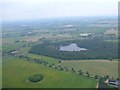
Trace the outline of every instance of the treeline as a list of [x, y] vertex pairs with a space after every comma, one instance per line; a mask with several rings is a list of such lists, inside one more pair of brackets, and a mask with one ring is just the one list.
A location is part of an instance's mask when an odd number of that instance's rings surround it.
[[[39, 44], [32, 46], [29, 52], [32, 53], [41, 55], [50, 56], [56, 58], [58, 58], [66, 60], [71, 60], [76, 59], [74, 60], [87, 59], [108, 59], [110, 60], [118, 58], [118, 43], [114, 42], [108, 42], [97, 39], [88, 39], [86, 40], [74, 40], [62, 42], [56, 43], [49, 42], [45, 42], [41, 44]], [[60, 51], [59, 48], [61, 45], [68, 45], [72, 43], [75, 43], [80, 47], [88, 49], [87, 51], [75, 51], [71, 52], [65, 51]]]

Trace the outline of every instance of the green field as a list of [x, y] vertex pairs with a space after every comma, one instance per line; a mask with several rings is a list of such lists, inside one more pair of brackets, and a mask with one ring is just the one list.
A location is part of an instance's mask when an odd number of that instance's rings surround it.
[[18, 49], [22, 48], [23, 45], [28, 44], [24, 42], [18, 42], [14, 43], [16, 42], [8, 44], [2, 46], [2, 52], [4, 52], [4, 53], [9, 51]]
[[[68, 69], [74, 68], [76, 71], [81, 70], [86, 71], [84, 72], [89, 71], [89, 73], [94, 74], [92, 75], [97, 75], [104, 76], [109, 75], [111, 77], [118, 78], [118, 61], [116, 60], [111, 61], [107, 60], [66, 60], [68, 61], [64, 60], [61, 60], [62, 62], [60, 65], [60, 66], [70, 68]], [[50, 57], [39, 55], [32, 54], [28, 54], [29, 57], [38, 58], [46, 61], [51, 64], [54, 63], [56, 65], [60, 64], [58, 62], [60, 59], [57, 59]]]
[[[61, 71], [51, 68], [49, 68], [43, 65], [27, 61], [20, 59], [19, 59], [12, 57], [8, 56], [10, 57], [3, 57], [4, 62], [3, 63], [3, 75], [4, 73], [3, 80], [3, 87], [7, 87], [12, 88], [13, 86], [13, 88], [17, 87], [18, 88], [22, 87], [29, 88], [95, 88], [96, 86], [97, 81], [94, 79], [88, 77], [77, 75], [79, 74], [69, 72]], [[28, 81], [29, 76], [33, 75], [34, 74], [42, 74], [44, 77], [45, 78], [41, 81], [37, 83], [32, 83]], [[6, 63], [5, 61], [6, 59]]]
[[55, 63], [53, 64], [57, 65], [61, 59], [56, 59], [54, 58], [41, 55], [31, 54], [26, 55], [33, 58], [38, 58], [42, 60], [46, 61], [50, 64], [51, 64]]
[[118, 78], [118, 61], [117, 60], [113, 61], [103, 60], [78, 60], [80, 61], [76, 60], [71, 60], [67, 61], [63, 61], [61, 64], [61, 66], [65, 67], [65, 66], [70, 69], [73, 68], [78, 71], [79, 70], [85, 71], [86, 72], [87, 71], [92, 74], [95, 75], [105, 76], [108, 75], [111, 77]]

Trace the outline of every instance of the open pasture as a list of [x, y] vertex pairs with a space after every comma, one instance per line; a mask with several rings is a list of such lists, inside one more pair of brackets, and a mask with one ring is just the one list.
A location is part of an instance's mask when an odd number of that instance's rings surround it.
[[109, 76], [114, 78], [118, 78], [118, 61], [117, 60], [113, 61], [103, 60], [69, 60], [65, 61], [62, 61], [61, 65], [60, 63], [61, 66], [69, 68], [69, 69], [74, 68], [76, 71], [81, 70], [85, 72], [87, 72], [87, 71], [92, 74], [94, 75], [105, 76], [109, 75]]
[[[47, 67], [43, 65], [27, 61], [25, 61], [21, 59], [15, 58], [13, 57], [10, 61], [8, 60], [10, 62], [4, 63], [3, 70], [3, 75], [4, 73], [3, 80], [3, 87], [6, 88], [4, 87], [11, 88], [22, 88], [20, 87], [25, 88], [95, 88], [96, 86], [97, 81], [96, 80], [85, 76], [81, 76], [77, 74], [69, 72], [62, 71]], [[37, 83], [33, 83], [28, 81], [28, 79], [31, 75], [35, 75], [33, 74], [42, 74], [44, 78], [43, 79], [43, 80]], [[9, 59], [8, 57], [4, 59]]]

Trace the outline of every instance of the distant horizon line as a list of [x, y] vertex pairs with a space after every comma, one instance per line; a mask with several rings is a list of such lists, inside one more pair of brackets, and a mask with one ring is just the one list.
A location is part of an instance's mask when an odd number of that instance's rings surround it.
[[69, 16], [61, 17], [63, 16], [59, 17], [54, 17], [42, 18], [28, 19], [22, 19], [10, 20], [6, 20], [2, 19], [3, 24], [5, 22], [17, 22], [28, 21], [32, 21], [45, 20], [58, 19], [62, 18], [61, 19], [65, 18], [63, 19], [72, 18], [95, 18], [93, 17], [97, 18], [100, 17], [100, 18], [104, 17], [109, 18], [114, 18], [112, 17], [117, 18], [118, 18], [118, 15], [114, 15], [108, 16], [109, 15], [105, 15], [101, 16]]

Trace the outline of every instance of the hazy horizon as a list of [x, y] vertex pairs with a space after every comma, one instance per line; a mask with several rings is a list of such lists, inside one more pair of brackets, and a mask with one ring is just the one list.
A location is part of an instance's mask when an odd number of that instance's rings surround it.
[[89, 1], [89, 0], [56, 0], [25, 0], [27, 1], [21, 0], [3, 0], [1, 1], [2, 7], [1, 5], [2, 15], [2, 20], [5, 21], [13, 21], [30, 20], [45, 19], [67, 17], [91, 17], [112, 16], [118, 16], [118, 0], [97, 0], [99, 1], [93, 0]]
[[3, 24], [8, 23], [13, 23], [11, 22], [15, 23], [19, 22], [17, 23], [30, 22], [41, 22], [46, 21], [59, 20], [72, 20], [70, 19], [78, 20], [87, 19], [85, 20], [92, 19], [104, 19], [102, 18], [110, 19], [108, 18], [114, 19], [118, 19], [118, 16], [77, 16], [79, 17], [75, 16], [72, 16], [68, 17], [54, 17], [44, 18], [32, 19], [28, 19], [14, 20], [2, 20], [2, 22]]

